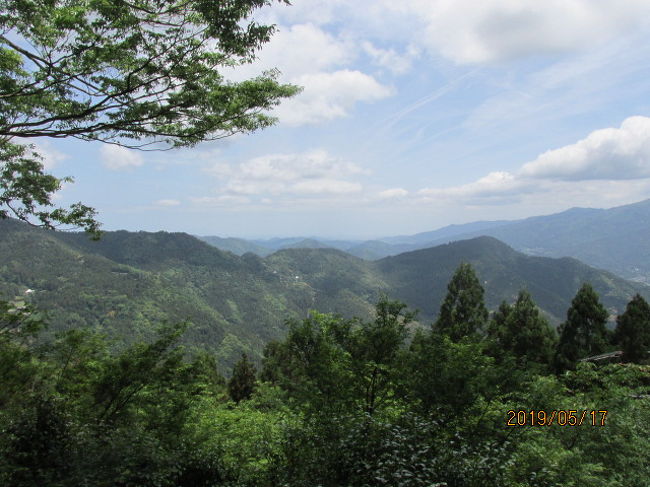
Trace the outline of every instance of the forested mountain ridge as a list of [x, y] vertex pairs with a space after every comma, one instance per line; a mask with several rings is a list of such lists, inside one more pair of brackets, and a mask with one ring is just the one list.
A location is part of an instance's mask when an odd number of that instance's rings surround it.
[[427, 324], [434, 320], [454, 269], [465, 260], [475, 267], [485, 289], [487, 306], [492, 310], [503, 300], [512, 301], [520, 289], [527, 288], [537, 303], [556, 324], [562, 320], [572, 298], [583, 281], [591, 281], [611, 314], [619, 312], [636, 292], [648, 295], [646, 287], [631, 283], [573, 260], [525, 256], [493, 238], [485, 237], [407, 253], [370, 263], [336, 249], [284, 249], [264, 258], [249, 253], [242, 256], [224, 252], [184, 233], [107, 231], [99, 242], [90, 241], [84, 234], [43, 231], [12, 220], [0, 221], [0, 295], [4, 300], [31, 290], [29, 300], [49, 313], [53, 330], [85, 326], [106, 330], [110, 334], [130, 339], [148, 338], [157, 324], [190, 319], [195, 325], [185, 337], [190, 344], [216, 350], [221, 363], [229, 367], [243, 349], [254, 357], [259, 354], [264, 343], [283, 335], [285, 319], [305, 317], [310, 308], [350, 316], [369, 317], [381, 292], [420, 310], [420, 323]]
[[[573, 257], [595, 267], [607, 270], [627, 279], [650, 283], [650, 200], [608, 209], [574, 208], [554, 214], [510, 221], [481, 221], [458, 225], [451, 225], [432, 231], [410, 235], [383, 238], [364, 242], [322, 241], [324, 245], [337, 248], [367, 260], [375, 260], [415, 250], [432, 247], [454, 241], [469, 239], [485, 235], [494, 237], [526, 254], [550, 257]], [[274, 248], [269, 241], [258, 241], [254, 243], [244, 240], [233, 250], [237, 252], [251, 251], [266, 256], [276, 248], [281, 248], [285, 241], [291, 241], [293, 246], [299, 246], [302, 239], [279, 239]], [[220, 242], [218, 237], [204, 237], [206, 241], [222, 249], [230, 250], [228, 243]]]
[[226, 365], [232, 363], [243, 349], [257, 353], [267, 341], [280, 335], [283, 322], [287, 318], [304, 316], [296, 311], [309, 308], [312, 300], [307, 289], [271, 272], [259, 258], [250, 254], [241, 258], [214, 248], [186, 234], [107, 232], [99, 243], [91, 241], [84, 235], [48, 232], [8, 220], [0, 222], [0, 293], [3, 298], [10, 298], [31, 288], [30, 300], [40, 308], [47, 310], [53, 330], [86, 326], [102, 329], [127, 341], [149, 337], [160, 323], [191, 320], [194, 325], [185, 336], [189, 343], [218, 351], [219, 360]]
[[502, 300], [512, 303], [520, 289], [528, 289], [539, 307], [547, 313], [552, 322], [558, 323], [564, 320], [569, 301], [583, 282], [591, 282], [612, 315], [619, 313], [633, 294], [639, 292], [647, 296], [650, 292], [647, 287], [626, 281], [612, 274], [592, 268], [573, 258], [552, 258], [529, 256], [514, 250], [503, 242], [491, 237], [478, 237], [473, 239], [459, 241], [388, 257], [374, 263], [387, 281], [394, 298], [402, 300], [419, 309], [428, 317], [435, 316], [446, 292], [447, 280], [433, 279], [432, 276], [451, 276], [458, 265], [463, 261], [468, 262], [475, 268], [485, 290], [486, 303], [489, 309], [496, 309]]

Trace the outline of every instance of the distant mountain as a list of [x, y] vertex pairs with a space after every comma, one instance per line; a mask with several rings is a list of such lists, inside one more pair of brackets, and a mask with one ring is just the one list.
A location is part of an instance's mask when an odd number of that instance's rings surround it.
[[320, 239], [305, 237], [277, 238], [265, 240], [248, 240], [237, 238], [226, 238], [215, 236], [197, 236], [197, 238], [219, 249], [231, 252], [237, 255], [242, 255], [248, 252], [264, 257], [278, 250], [290, 248], [333, 248], [341, 250], [347, 250], [360, 242], [338, 240]]
[[262, 241], [248, 241], [237, 239], [220, 239], [216, 237], [201, 237], [206, 241], [223, 250], [228, 250], [240, 255], [249, 251], [264, 257], [281, 248], [320, 248], [331, 247], [339, 249], [366, 260], [376, 260], [410, 251], [432, 247], [453, 241], [469, 239], [484, 235], [494, 237], [529, 255], [556, 257], [574, 257], [592, 266], [611, 271], [621, 277], [639, 282], [650, 284], [650, 199], [638, 203], [607, 209], [573, 208], [560, 213], [511, 221], [481, 221], [458, 225], [450, 225], [433, 231], [407, 236], [389, 237], [361, 242], [347, 241], [333, 241], [317, 238], [280, 238]]
[[447, 291], [446, 286], [454, 271], [461, 262], [470, 262], [476, 270], [486, 293], [486, 303], [489, 309], [496, 309], [502, 300], [513, 302], [519, 290], [528, 289], [538, 306], [544, 310], [553, 322], [558, 323], [564, 320], [571, 300], [583, 282], [591, 283], [612, 315], [618, 314], [626, 305], [632, 295], [637, 292], [650, 296], [650, 288], [626, 281], [612, 274], [592, 268], [572, 258], [559, 259], [529, 256], [516, 251], [507, 245], [491, 237], [479, 237], [474, 239], [455, 242], [385, 258], [374, 263], [391, 290], [391, 295], [421, 310], [424, 316], [431, 318], [435, 317]]
[[347, 252], [357, 257], [367, 260], [375, 260], [380, 258], [405, 252], [419, 248], [419, 245], [409, 244], [392, 244], [379, 240], [371, 240], [356, 245], [349, 248]]
[[215, 247], [225, 251], [228, 251], [240, 256], [246, 253], [250, 252], [263, 257], [275, 251], [274, 250], [244, 239], [236, 238], [224, 238], [216, 236], [197, 236], [197, 238]]
[[315, 239], [303, 239], [293, 243], [288, 243], [282, 246], [281, 249], [301, 248], [310, 249], [316, 249], [335, 248], [325, 243]]
[[490, 229], [505, 225], [512, 223], [512, 221], [502, 220], [500, 221], [485, 221], [473, 222], [465, 224], [452, 224], [433, 231], [424, 232], [408, 236], [389, 237], [380, 239], [380, 241], [390, 244], [399, 245], [424, 245], [428, 246], [431, 242], [443, 239], [450, 239], [459, 235], [466, 234], [472, 232], [479, 232], [485, 229]]
[[[611, 271], [622, 277], [642, 282], [650, 283], [650, 199], [638, 203], [607, 209], [596, 209], [574, 208], [561, 213], [545, 216], [534, 217], [490, 228], [455, 235], [454, 240], [472, 238], [482, 234], [492, 236], [523, 252], [533, 255], [556, 257], [570, 256], [578, 259], [592, 266]], [[433, 241], [428, 245], [436, 245], [444, 242], [439, 240]]]
[[593, 269], [573, 259], [555, 259], [523, 255], [493, 238], [483, 237], [407, 253], [370, 262], [335, 249], [305, 248], [280, 250], [265, 258], [248, 253], [242, 256], [220, 250], [184, 233], [106, 232], [99, 242], [90, 241], [84, 234], [43, 231], [12, 220], [0, 221], [0, 299], [9, 299], [30, 289], [29, 299], [48, 312], [53, 331], [84, 326], [102, 330], [127, 340], [150, 337], [156, 324], [190, 319], [195, 325], [186, 337], [189, 345], [215, 350], [222, 365], [229, 367], [243, 350], [257, 357], [266, 341], [283, 336], [285, 319], [305, 317], [309, 309], [368, 318], [381, 292], [421, 310], [421, 323], [429, 323], [435, 318], [452, 274], [461, 261], [473, 263], [485, 288], [488, 307], [495, 308], [502, 299], [511, 301], [520, 289], [527, 288], [538, 304], [555, 323], [562, 320], [572, 298], [583, 281], [591, 282], [612, 314], [620, 312], [635, 292], [648, 296], [650, 288], [625, 281], [609, 273]]
[[485, 235], [495, 237], [520, 251], [530, 255], [553, 257], [573, 257], [595, 267], [610, 271], [623, 278], [650, 284], [650, 199], [638, 203], [607, 209], [573, 208], [560, 213], [511, 221], [482, 221], [459, 225], [452, 225], [436, 230], [408, 236], [389, 237], [360, 243], [344, 250], [355, 256], [368, 260], [375, 260], [415, 250], [437, 246], [453, 241], [463, 240]]

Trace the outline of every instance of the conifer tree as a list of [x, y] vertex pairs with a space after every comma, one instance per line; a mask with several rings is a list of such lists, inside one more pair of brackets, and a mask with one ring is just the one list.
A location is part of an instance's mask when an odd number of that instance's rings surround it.
[[567, 320], [560, 326], [560, 337], [555, 359], [555, 364], [558, 371], [575, 368], [576, 363], [579, 359], [605, 352], [609, 345], [608, 334], [606, 327], [608, 315], [607, 311], [600, 302], [599, 297], [590, 284], [585, 283], [575, 296], [567, 313]]
[[498, 362], [502, 362], [506, 356], [506, 352], [503, 347], [502, 343], [505, 332], [506, 322], [507, 318], [512, 311], [512, 306], [503, 300], [496, 311], [492, 315], [489, 321], [487, 329], [487, 336], [488, 340], [486, 350], [487, 354], [495, 358]]
[[650, 305], [637, 293], [628, 304], [624, 313], [617, 318], [617, 326], [615, 334], [616, 342], [620, 345], [623, 352], [623, 360], [626, 362], [641, 363], [647, 361], [649, 357], [648, 350], [650, 350]]
[[256, 368], [249, 360], [247, 354], [243, 353], [239, 361], [234, 365], [232, 377], [228, 383], [228, 391], [232, 400], [239, 402], [242, 400], [249, 399], [252, 395], [256, 386]]
[[540, 313], [529, 292], [521, 290], [514, 305], [509, 306], [503, 301], [490, 326], [490, 334], [495, 341], [498, 348], [503, 351], [512, 353], [520, 365], [525, 365], [531, 362], [543, 364], [550, 364], [555, 344], [555, 333], [545, 318]]
[[462, 263], [457, 269], [448, 285], [448, 292], [442, 304], [439, 316], [435, 326], [439, 332], [448, 335], [453, 341], [458, 341], [465, 336], [470, 336], [483, 330], [487, 321], [488, 313], [484, 303], [484, 291], [473, 269], [469, 263]]

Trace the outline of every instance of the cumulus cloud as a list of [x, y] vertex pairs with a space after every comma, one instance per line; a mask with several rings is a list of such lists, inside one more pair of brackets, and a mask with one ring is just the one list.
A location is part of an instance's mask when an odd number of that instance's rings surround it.
[[650, 117], [635, 116], [624, 120], [620, 127], [596, 130], [578, 142], [543, 153], [534, 160], [523, 165], [517, 172], [500, 171], [491, 173], [471, 183], [445, 188], [426, 188], [418, 191], [425, 201], [451, 200], [462, 203], [480, 202], [484, 204], [495, 204], [520, 200], [525, 197], [529, 199], [546, 198], [551, 194], [556, 198], [560, 195], [568, 201], [588, 201], [593, 194], [614, 204], [628, 202], [648, 195], [644, 193], [650, 186]]
[[230, 76], [235, 80], [242, 80], [256, 75], [263, 71], [274, 69], [280, 70], [285, 80], [292, 80], [306, 73], [320, 72], [347, 65], [356, 58], [356, 46], [348, 40], [337, 37], [311, 23], [300, 23], [289, 26], [280, 26], [269, 42], [263, 46], [254, 63], [237, 67]]
[[100, 150], [101, 158], [104, 166], [112, 170], [120, 170], [129, 169], [143, 165], [144, 161], [142, 157], [138, 152], [116, 145], [103, 145]]
[[392, 94], [392, 90], [378, 82], [372, 77], [359, 71], [342, 70], [331, 73], [306, 74], [297, 78], [293, 82], [304, 87], [304, 91], [299, 95], [282, 103], [273, 113], [279, 117], [281, 121], [293, 126], [308, 124], [314, 124], [346, 116], [357, 102], [373, 102], [387, 97]]
[[650, 118], [641, 116], [627, 118], [619, 128], [608, 128], [594, 131], [585, 138], [573, 144], [543, 153], [539, 157], [523, 166], [520, 173], [521, 177], [563, 180], [588, 180], [592, 179], [617, 180], [646, 178], [650, 177]]
[[505, 60], [539, 54], [574, 51], [590, 47], [597, 43], [609, 40], [641, 26], [650, 11], [650, 4], [644, 0], [631, 0], [623, 3], [587, 0], [549, 0], [542, 2], [535, 0], [485, 0], [478, 2], [471, 0], [405, 0], [398, 2], [382, 0], [384, 7], [405, 15], [409, 15], [422, 30], [416, 38], [429, 49], [459, 63], [481, 63]]
[[284, 154], [275, 154], [258, 157], [234, 165], [230, 165], [220, 162], [205, 170], [223, 181], [221, 190], [231, 195], [329, 195], [356, 193], [362, 191], [362, 184], [348, 179], [367, 172], [357, 165], [335, 158], [323, 150], [316, 150], [304, 153]]
[[550, 53], [575, 52], [620, 37], [643, 27], [650, 11], [650, 3], [645, 0], [627, 0], [623, 2], [600, 0], [496, 0], [404, 0], [397, 2], [393, 0], [311, 0], [307, 2], [298, 2], [291, 8], [277, 7], [274, 11], [273, 21], [292, 23], [309, 21], [319, 26], [334, 26], [338, 18], [345, 17], [347, 26], [367, 37], [381, 38], [385, 41], [415, 44], [437, 55], [441, 55], [457, 63], [488, 63]]
[[[280, 121], [294, 126], [319, 123], [346, 116], [351, 108], [358, 102], [373, 102], [391, 95], [393, 90], [383, 85], [372, 76], [357, 70], [344, 69], [355, 61], [361, 51], [360, 47], [347, 36], [337, 36], [312, 23], [302, 23], [289, 26], [279, 26], [278, 31], [262, 49], [254, 64], [237, 67], [230, 77], [236, 81], [252, 77], [265, 70], [276, 68], [280, 70], [282, 81], [302, 86], [304, 90], [293, 98], [285, 101], [272, 112]], [[404, 60], [401, 64], [396, 62], [398, 69], [404, 69]], [[391, 51], [386, 51], [383, 57], [390, 57]], [[375, 54], [380, 57], [381, 52], [377, 50]]]

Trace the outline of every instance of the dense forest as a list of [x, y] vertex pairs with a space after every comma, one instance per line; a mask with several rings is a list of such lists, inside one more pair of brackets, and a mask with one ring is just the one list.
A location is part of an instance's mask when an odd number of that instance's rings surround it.
[[38, 339], [45, 325], [42, 314], [23, 300], [4, 302], [0, 314], [0, 484], [9, 486], [148, 485], [171, 486], [377, 486], [645, 486], [650, 475], [650, 450], [647, 445], [650, 423], [647, 352], [650, 347], [650, 306], [637, 294], [618, 317], [615, 331], [606, 328], [607, 314], [592, 286], [584, 284], [576, 295], [557, 334], [525, 291], [490, 314], [484, 305], [484, 291], [469, 263], [460, 265], [452, 277], [437, 320], [428, 328], [410, 326], [417, 315], [403, 304], [383, 296], [376, 304], [373, 320], [349, 319], [313, 311], [307, 319], [289, 321], [287, 337], [267, 344], [262, 362], [255, 364], [244, 354], [224, 379], [212, 354], [187, 351], [178, 342], [191, 323], [161, 326], [155, 339], [116, 350], [103, 333], [75, 328], [58, 334], [51, 340]]
[[185, 233], [106, 231], [99, 242], [91, 241], [84, 233], [47, 231], [10, 219], [0, 221], [0, 254], [9, 257], [0, 261], [0, 296], [8, 299], [18, 295], [47, 313], [48, 329], [45, 334], [81, 327], [103, 332], [119, 343], [153, 339], [155, 327], [164, 322], [173, 323], [188, 320], [195, 325], [184, 334], [183, 344], [215, 353], [220, 366], [229, 371], [243, 351], [259, 362], [266, 342], [286, 336], [286, 319], [304, 319], [311, 308], [326, 313], [338, 313], [345, 318], [372, 319], [375, 304], [382, 292], [420, 311], [414, 325], [425, 326], [436, 318], [446, 293], [446, 284], [462, 261], [472, 265], [486, 290], [485, 297], [487, 309], [496, 309], [502, 301], [514, 302], [520, 289], [526, 289], [554, 327], [562, 322], [573, 297], [583, 282], [591, 283], [600, 296], [611, 323], [636, 293], [650, 299], [650, 287], [627, 281], [574, 260], [527, 256], [492, 238], [483, 237], [410, 252], [371, 263], [334, 249], [283, 249], [263, 258], [250, 254], [239, 256], [215, 248]]

